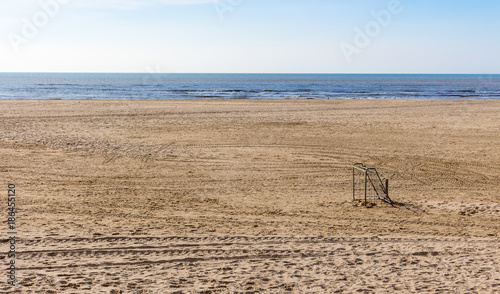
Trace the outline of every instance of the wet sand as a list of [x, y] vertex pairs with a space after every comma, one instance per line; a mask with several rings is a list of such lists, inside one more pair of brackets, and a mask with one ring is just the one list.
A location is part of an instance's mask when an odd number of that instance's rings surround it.
[[[42, 101], [2, 100], [0, 104], [0, 183], [7, 192], [7, 183], [15, 183], [18, 200], [18, 236], [17, 275], [22, 293], [186, 293], [316, 292], [355, 291], [383, 293], [398, 290], [408, 292], [497, 292], [500, 287], [500, 101], [302, 100], [90, 101]], [[352, 202], [352, 164], [357, 162], [377, 168], [382, 177], [390, 178], [390, 196], [397, 203], [394, 207], [381, 202], [371, 209]], [[2, 230], [2, 248], [8, 249], [6, 230]], [[0, 285], [0, 292], [13, 290], [5, 283]]]

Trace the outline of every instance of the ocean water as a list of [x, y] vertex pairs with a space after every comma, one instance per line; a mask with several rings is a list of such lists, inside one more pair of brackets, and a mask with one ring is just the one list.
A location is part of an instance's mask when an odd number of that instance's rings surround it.
[[338, 74], [120, 74], [62, 73], [0, 73], [0, 99], [93, 99], [112, 100], [135, 99], [209, 99], [222, 98], [245, 99], [330, 99], [373, 98], [440, 100], [500, 100], [500, 75], [418, 75]]

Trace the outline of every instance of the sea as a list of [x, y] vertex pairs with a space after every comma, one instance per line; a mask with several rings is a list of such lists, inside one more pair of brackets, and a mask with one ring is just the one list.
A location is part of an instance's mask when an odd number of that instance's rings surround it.
[[427, 100], [500, 100], [500, 75], [464, 75], [390, 74], [162, 74], [140, 73], [133, 74], [89, 73], [0, 73], [0, 99], [57, 99], [136, 100], [191, 99], [404, 99]]

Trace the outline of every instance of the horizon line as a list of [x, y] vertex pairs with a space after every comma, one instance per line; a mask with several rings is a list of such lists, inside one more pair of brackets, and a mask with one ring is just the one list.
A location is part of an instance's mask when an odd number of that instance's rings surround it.
[[16, 72], [0, 71], [0, 74], [33, 74], [37, 73], [44, 74], [147, 74], [151, 75], [162, 74], [236, 74], [245, 75], [243, 74], [276, 75], [280, 74], [283, 75], [500, 75], [500, 73], [396, 73], [350, 73], [346, 72], [342, 73], [338, 72], [336, 73], [332, 72], [328, 73], [316, 72], [160, 72], [156, 73], [146, 72], [95, 72], [87, 71], [89, 72], [63, 71], [60, 72], [56, 71], [38, 71], [28, 72], [22, 71]]

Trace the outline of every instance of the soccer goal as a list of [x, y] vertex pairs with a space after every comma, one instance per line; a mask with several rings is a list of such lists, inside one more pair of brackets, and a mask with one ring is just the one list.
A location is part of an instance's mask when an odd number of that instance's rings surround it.
[[353, 200], [363, 201], [366, 206], [369, 203], [374, 204], [376, 200], [381, 200], [386, 202], [392, 205], [393, 203], [389, 196], [388, 189], [388, 180], [386, 179], [384, 184], [375, 168], [367, 168], [364, 164], [360, 163], [353, 164]]

